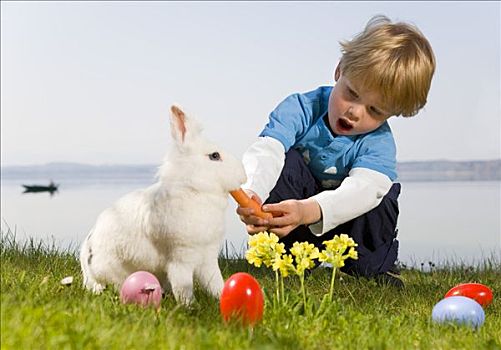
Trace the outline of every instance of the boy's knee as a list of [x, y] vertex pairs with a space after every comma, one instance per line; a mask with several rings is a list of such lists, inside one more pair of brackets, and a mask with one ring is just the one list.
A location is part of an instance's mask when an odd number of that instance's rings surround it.
[[[399, 212], [398, 198], [400, 193], [401, 187], [400, 183], [394, 183], [387, 194], [382, 199], [379, 205], [370, 211], [360, 217], [361, 218], [365, 218], [364, 225], [369, 227], [371, 232], [378, 233], [376, 232], [381, 232], [383, 236], [393, 235], [394, 231], [396, 228]], [[357, 218], [355, 221], [361, 222]]]
[[387, 200], [389, 199], [397, 201], [401, 191], [401, 184], [399, 183], [393, 183], [393, 184], [388, 192], [383, 198], [383, 200]]

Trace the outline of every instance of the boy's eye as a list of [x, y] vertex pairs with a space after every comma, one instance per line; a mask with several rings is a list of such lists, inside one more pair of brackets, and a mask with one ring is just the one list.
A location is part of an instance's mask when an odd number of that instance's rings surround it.
[[353, 98], [357, 98], [359, 97], [357, 93], [353, 90], [350, 88], [348, 88], [348, 91], [349, 95], [353, 97]]
[[213, 161], [217, 161], [221, 160], [221, 156], [220, 156], [219, 152], [214, 152], [208, 155], [209, 159]]
[[382, 115], [382, 112], [375, 108], [376, 107], [371, 106], [369, 109], [371, 113], [378, 116]]

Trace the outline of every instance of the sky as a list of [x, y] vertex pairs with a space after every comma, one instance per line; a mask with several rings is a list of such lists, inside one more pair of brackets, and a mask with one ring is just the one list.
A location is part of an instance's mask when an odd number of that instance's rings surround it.
[[414, 118], [390, 118], [397, 145], [397, 161], [436, 160], [477, 160], [501, 158], [500, 21], [500, 2], [163, 2], [68, 2], [1, 1], [1, 166], [72, 162], [95, 164], [159, 164], [171, 141], [169, 126], [169, 106], [174, 103], [180, 104], [203, 124], [207, 137], [238, 156], [255, 140], [275, 106], [290, 94], [310, 91], [320, 86], [333, 84], [333, 73], [341, 55], [339, 41], [349, 39], [361, 31], [372, 16], [382, 13], [395, 21], [404, 21], [417, 25], [431, 43], [437, 59], [437, 68], [425, 108]]

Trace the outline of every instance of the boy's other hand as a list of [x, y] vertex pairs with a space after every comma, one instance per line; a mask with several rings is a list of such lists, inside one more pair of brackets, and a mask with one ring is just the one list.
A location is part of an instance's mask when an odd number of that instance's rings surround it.
[[[248, 234], [252, 235], [260, 232], [269, 230], [268, 221], [259, 217], [254, 215], [254, 209], [250, 208], [245, 208], [238, 206], [236, 211], [239, 216], [241, 221], [246, 224], [246, 227]], [[250, 190], [244, 190], [250, 198], [257, 202], [261, 207], [262, 201], [256, 193]]]
[[315, 223], [321, 219], [321, 211], [320, 207], [316, 201], [312, 199], [307, 199], [303, 200], [287, 200], [274, 204], [267, 204], [263, 207], [263, 211], [268, 212], [280, 212], [282, 215], [268, 220], [269, 230], [281, 238], [285, 237], [287, 235], [293, 230], [299, 226], [305, 224], [305, 225]]

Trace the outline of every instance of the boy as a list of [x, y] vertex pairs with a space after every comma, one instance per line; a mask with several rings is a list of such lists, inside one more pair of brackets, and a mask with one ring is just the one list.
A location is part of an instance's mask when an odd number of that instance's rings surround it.
[[435, 67], [435, 59], [430, 44], [417, 28], [405, 23], [391, 23], [387, 17], [377, 16], [369, 21], [365, 29], [351, 41], [341, 42], [342, 57], [335, 71], [335, 87], [325, 87], [303, 94], [295, 94], [288, 97], [270, 114], [269, 121], [257, 140], [244, 154], [243, 161], [248, 178], [244, 188], [250, 196], [260, 203], [264, 202], [263, 211], [278, 212], [282, 215], [266, 221], [254, 215], [252, 209], [236, 208], [250, 235], [267, 230], [278, 235], [288, 249], [296, 241], [308, 241], [323, 250], [322, 243], [337, 234], [346, 233], [358, 243], [358, 260], [348, 259], [343, 271], [353, 275], [374, 278], [379, 282], [402, 286], [402, 282], [391, 273], [397, 260], [398, 246], [396, 230], [400, 184], [396, 183], [396, 149], [392, 133], [387, 121], [392, 116], [413, 117], [425, 104]]

